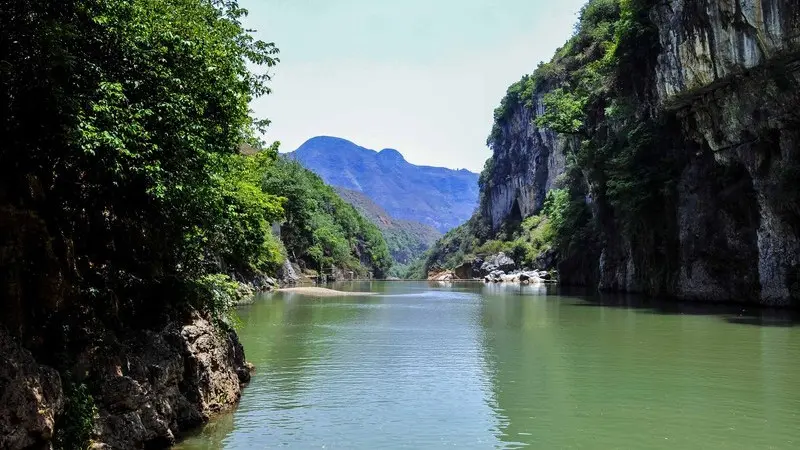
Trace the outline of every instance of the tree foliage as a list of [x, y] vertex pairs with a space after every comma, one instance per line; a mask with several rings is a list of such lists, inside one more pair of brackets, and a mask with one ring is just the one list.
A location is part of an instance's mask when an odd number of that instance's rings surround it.
[[[0, 10], [0, 93], [3, 105], [0, 120], [4, 141], [0, 157], [0, 210], [4, 211], [0, 247], [18, 249], [21, 256], [0, 252], [0, 281], [6, 325], [20, 335], [35, 326], [57, 326], [59, 312], [85, 310], [111, 323], [143, 323], [187, 301], [202, 309], [215, 310], [213, 299], [200, 298], [209, 286], [227, 286], [217, 274], [273, 272], [283, 260], [285, 250], [271, 231], [271, 224], [284, 218], [286, 199], [261, 189], [263, 178], [276, 159], [276, 147], [246, 157], [239, 153], [244, 143], [261, 148], [256, 132], [268, 122], [252, 118], [248, 103], [256, 97], [268, 93], [269, 69], [278, 63], [276, 46], [256, 39], [240, 23], [246, 12], [233, 0], [86, 0], [42, 1], [8, 0]], [[25, 261], [40, 261], [34, 267]]]
[[367, 270], [374, 270], [377, 276], [384, 276], [388, 271], [392, 262], [386, 242], [378, 228], [357, 212], [355, 208], [340, 198], [338, 194], [319, 177], [294, 161], [280, 159], [269, 167], [263, 179], [263, 191], [287, 199], [285, 206], [285, 221], [281, 227], [281, 235], [290, 255], [310, 268], [328, 268], [333, 266], [354, 271], [363, 276]]

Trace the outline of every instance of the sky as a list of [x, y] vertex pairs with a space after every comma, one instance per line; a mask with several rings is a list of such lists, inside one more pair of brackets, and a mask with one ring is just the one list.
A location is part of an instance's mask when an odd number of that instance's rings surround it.
[[293, 151], [309, 138], [320, 135], [342, 137], [364, 147], [374, 149], [393, 148], [399, 150], [410, 163], [480, 171], [491, 153], [486, 145], [493, 114], [508, 86], [536, 68], [540, 61], [546, 61], [571, 36], [578, 12], [586, 0], [240, 0], [240, 5], [251, 12], [244, 22], [260, 39], [277, 44], [281, 62], [270, 70], [272, 94], [253, 101], [255, 116], [273, 121], [264, 139], [281, 142], [281, 152]]

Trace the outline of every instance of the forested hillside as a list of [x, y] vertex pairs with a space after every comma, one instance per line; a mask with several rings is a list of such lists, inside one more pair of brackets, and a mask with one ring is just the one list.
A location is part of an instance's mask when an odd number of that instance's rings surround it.
[[416, 222], [393, 218], [384, 210], [365, 195], [359, 192], [338, 187], [336, 191], [345, 201], [352, 205], [363, 215], [378, 227], [384, 236], [393, 259], [398, 265], [407, 265], [424, 254], [442, 235], [433, 227]]
[[358, 212], [356, 208], [341, 199], [333, 188], [325, 184], [319, 177], [296, 162], [280, 158], [266, 170], [263, 184], [264, 190], [286, 198], [284, 220], [281, 225], [281, 236], [290, 258], [310, 268], [333, 267], [354, 272], [356, 276], [366, 277], [368, 271], [374, 271], [374, 276], [383, 277], [392, 264], [388, 247], [378, 227]]
[[[267, 122], [250, 117], [249, 101], [268, 92], [269, 70], [278, 63], [276, 46], [255, 39], [240, 25], [245, 12], [235, 1], [185, 0], [30, 1], [8, 0], [0, 8], [0, 93], [2, 97], [0, 175], [0, 353], [9, 357], [0, 362], [0, 448], [86, 448], [90, 440], [117, 448], [163, 447], [173, 442], [180, 431], [208, 420], [209, 414], [234, 403], [249, 376], [240, 344], [228, 325], [232, 305], [247, 280], [276, 274], [288, 255], [309, 266], [331, 263], [362, 272], [387, 270], [391, 262], [381, 233], [311, 173], [278, 159], [276, 146], [267, 147], [256, 138]], [[272, 234], [272, 223], [283, 223], [283, 243]]]

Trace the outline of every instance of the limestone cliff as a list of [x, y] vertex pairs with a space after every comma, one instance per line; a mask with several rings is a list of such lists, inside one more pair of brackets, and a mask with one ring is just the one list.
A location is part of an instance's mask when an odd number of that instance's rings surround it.
[[[95, 413], [93, 429], [85, 430], [92, 439], [92, 449], [110, 449], [167, 448], [176, 442], [182, 433], [207, 421], [210, 416], [236, 404], [240, 398], [242, 385], [250, 380], [250, 374], [242, 347], [233, 331], [224, 330], [198, 315], [193, 315], [183, 323], [172, 322], [160, 331], [142, 330], [119, 335], [106, 330], [92, 330], [92, 344], [79, 352], [69, 370], [76, 384], [87, 386]], [[33, 356], [6, 333], [0, 330], [0, 449], [51, 448], [55, 437], [77, 418], [64, 416], [73, 413], [64, 404], [80, 399], [68, 399], [57, 371], [35, 361]], [[74, 442], [61, 442], [61, 448], [69, 448]]]
[[781, 59], [785, 63], [797, 59], [797, 52], [800, 47], [800, 21], [797, 2], [792, 0], [669, 0], [652, 7], [651, 18], [658, 29], [661, 49], [655, 74], [658, 95], [661, 102], [669, 105], [681, 102], [691, 102], [696, 95], [712, 91], [748, 70], [778, 63]]
[[[580, 250], [563, 251], [559, 266], [564, 282], [594, 285], [605, 290], [662, 294], [684, 299], [751, 302], [773, 305], [797, 305], [800, 298], [800, 116], [800, 4], [791, 0], [672, 0], [663, 2], [641, 1], [645, 31], [629, 47], [628, 66], [618, 66], [602, 92], [586, 104], [583, 126], [564, 134], [535, 126], [535, 118], [544, 114], [543, 97], [561, 83], [538, 83], [532, 96], [496, 117], [495, 129], [489, 142], [495, 156], [483, 176], [482, 214], [493, 228], [540, 211], [545, 192], [570, 169], [564, 166], [565, 155], [576, 154], [578, 143], [602, 142], [572, 165], [570, 191], [592, 215], [591, 234], [580, 242]], [[633, 145], [615, 136], [635, 127], [639, 121], [654, 130], [645, 150], [627, 159], [615, 149]], [[640, 184], [654, 193], [627, 218], [621, 191], [630, 198]], [[622, 120], [613, 114], [621, 103], [619, 92], [624, 92], [629, 112]], [[568, 71], [579, 71], [589, 65], [570, 61], [561, 65]], [[643, 174], [657, 181], [641, 182]], [[561, 59], [572, 49], [560, 50]], [[651, 162], [644, 170], [642, 158]], [[626, 177], [624, 184], [612, 177]], [[592, 47], [583, 53], [591, 58]]]
[[490, 219], [492, 229], [498, 229], [508, 218], [523, 218], [533, 215], [542, 208], [547, 191], [555, 187], [557, 177], [564, 172], [566, 148], [572, 139], [559, 135], [551, 130], [539, 128], [533, 125], [534, 118], [543, 111], [542, 96], [545, 91], [541, 90], [534, 94], [532, 103], [526, 104], [515, 101], [506, 117], [498, 117], [492, 134], [487, 143], [493, 153], [488, 169], [481, 181], [483, 189], [480, 208], [483, 215]]
[[[656, 72], [657, 86], [660, 102], [679, 117], [688, 138], [713, 155], [715, 165], [744, 169], [738, 182], [748, 186], [753, 195], [742, 197], [750, 205], [740, 205], [740, 209], [757, 212], [753, 218], [732, 218], [719, 224], [719, 232], [737, 240], [735, 244], [754, 257], [752, 284], [762, 303], [783, 304], [800, 297], [800, 244], [796, 168], [800, 160], [800, 116], [797, 112], [800, 95], [800, 5], [790, 0], [771, 0], [761, 1], [730, 0], [718, 2], [700, 2], [701, 8], [688, 1], [672, 1], [653, 9], [652, 17], [658, 28], [662, 52]], [[683, 262], [678, 285], [678, 293], [687, 296], [716, 280], [704, 280], [703, 267], [694, 266], [690, 254]], [[693, 237], [689, 234], [696, 220], [687, 199], [677, 211], [682, 225], [681, 248], [689, 246]], [[744, 237], [730, 232], [731, 227], [742, 227], [744, 221], [752, 221]], [[696, 185], [702, 185], [702, 174], [698, 174]], [[690, 13], [693, 20], [685, 19]]]

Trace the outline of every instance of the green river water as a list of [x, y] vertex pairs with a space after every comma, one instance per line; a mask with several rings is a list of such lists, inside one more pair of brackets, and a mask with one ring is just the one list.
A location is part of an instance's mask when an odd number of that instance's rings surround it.
[[295, 294], [266, 294], [239, 311], [243, 324], [239, 332], [249, 360], [258, 367], [235, 412], [216, 418], [204, 430], [177, 446], [182, 450], [287, 448], [366, 449], [395, 448], [688, 449], [800, 449], [800, 327], [785, 313], [653, 303], [632, 298], [571, 295], [552, 287], [469, 284], [440, 285], [423, 282], [375, 282], [334, 285], [335, 289], [379, 292], [378, 296], [317, 299]]

